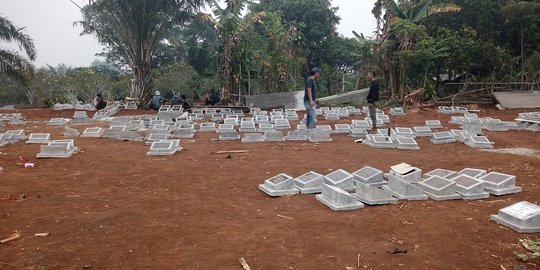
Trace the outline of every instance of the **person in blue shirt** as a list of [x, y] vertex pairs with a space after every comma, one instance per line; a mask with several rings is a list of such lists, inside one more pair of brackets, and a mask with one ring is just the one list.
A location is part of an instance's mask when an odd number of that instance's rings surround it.
[[159, 110], [161, 106], [161, 102], [165, 99], [160, 95], [160, 92], [158, 91], [156, 91], [154, 96], [152, 98], [151, 104], [153, 109], [155, 110]]
[[306, 125], [307, 129], [312, 129], [316, 128], [316, 114], [315, 112], [316, 104], [315, 102], [317, 98], [316, 87], [316, 80], [320, 75], [320, 68], [315, 67], [310, 70], [310, 76], [306, 80], [305, 84], [304, 103], [306, 110], [307, 117], [306, 118]]

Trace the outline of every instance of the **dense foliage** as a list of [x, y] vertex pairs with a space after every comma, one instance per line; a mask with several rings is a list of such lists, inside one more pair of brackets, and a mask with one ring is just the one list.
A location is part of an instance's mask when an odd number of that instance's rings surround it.
[[[318, 88], [322, 96], [366, 87], [365, 75], [368, 70], [377, 71], [384, 90], [400, 101], [411, 89], [426, 88], [426, 99], [449, 95], [442, 83], [454, 80], [473, 82], [527, 82], [540, 84], [540, 1], [488, 0], [375, 0], [372, 12], [377, 22], [374, 38], [355, 33], [352, 39], [337, 34], [336, 27], [340, 20], [330, 0], [228, 0], [223, 4], [214, 1], [211, 5], [214, 15], [201, 13], [199, 7], [204, 1], [187, 1], [127, 1], [115, 0], [111, 1], [91, 1], [83, 8], [85, 33], [96, 35], [107, 47], [100, 55], [106, 59], [87, 68], [53, 67], [41, 68], [24, 84], [14, 76], [0, 75], [0, 97], [5, 103], [38, 102], [49, 104], [56, 102], [89, 101], [99, 90], [108, 98], [119, 99], [132, 95], [145, 99], [156, 89], [168, 96], [175, 94], [196, 95], [212, 88], [219, 89], [229, 102], [239, 101], [241, 96], [253, 94], [302, 90], [308, 71], [315, 66], [321, 67], [322, 75], [318, 82]], [[162, 6], [147, 6], [148, 2], [163, 2]], [[27, 53], [30, 59], [36, 54], [31, 50]], [[143, 6], [146, 12], [137, 15]]]

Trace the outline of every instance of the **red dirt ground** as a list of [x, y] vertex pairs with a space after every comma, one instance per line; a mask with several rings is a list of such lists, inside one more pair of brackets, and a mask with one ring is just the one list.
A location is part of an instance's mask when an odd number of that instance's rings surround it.
[[[148, 147], [141, 142], [124, 142], [93, 138], [75, 138], [75, 144], [82, 150], [68, 159], [35, 159], [40, 145], [13, 144], [0, 149], [0, 198], [9, 195], [12, 199], [0, 201], [0, 240], [18, 231], [22, 238], [0, 245], [0, 269], [186, 269], [241, 269], [238, 259], [244, 257], [252, 269], [401, 269], [502, 269], [501, 265], [509, 269], [520, 261], [513, 257], [513, 252], [523, 252], [518, 239], [540, 237], [540, 234], [521, 234], [490, 221], [489, 217], [501, 208], [522, 200], [540, 204], [540, 158], [480, 151], [461, 144], [432, 145], [426, 137], [418, 139], [421, 151], [408, 151], [373, 149], [365, 145], [353, 143], [353, 139], [344, 135], [333, 135], [334, 142], [318, 144], [303, 142], [248, 144], [214, 141], [216, 133], [202, 133], [196, 135], [195, 142], [181, 141], [185, 150], [170, 157], [146, 157]], [[436, 168], [460, 170], [466, 167], [481, 168], [517, 175], [517, 184], [523, 188], [523, 193], [474, 201], [401, 201], [395, 205], [368, 207], [354, 211], [334, 212], [316, 200], [312, 194], [271, 199], [256, 187], [269, 177], [281, 173], [297, 176], [311, 170], [324, 174], [341, 168], [351, 172], [368, 165], [387, 171], [389, 167], [405, 161], [421, 168], [426, 172]], [[54, 140], [62, 138], [63, 127], [47, 126], [44, 121], [54, 117], [73, 117], [73, 111], [56, 112], [49, 109], [18, 110], [31, 122], [21, 126], [5, 126], [4, 130], [25, 128], [25, 132], [50, 132]], [[540, 134], [524, 131], [486, 132], [488, 137], [496, 143], [496, 148], [523, 147], [540, 150]], [[428, 110], [392, 118], [392, 126], [420, 125], [427, 119], [440, 119], [447, 129], [458, 126], [447, 124], [450, 116]], [[513, 120], [521, 110], [497, 111], [484, 108], [479, 115]], [[16, 165], [20, 154], [36, 162], [35, 169], [25, 169]], [[217, 150], [251, 150], [247, 154], [217, 155]], [[147, 114], [151, 111], [121, 111], [119, 115]], [[531, 269], [540, 268], [540, 260], [522, 264]], [[388, 254], [393, 248], [407, 249], [407, 254]], [[81, 131], [89, 125], [70, 125]], [[44, 237], [34, 237], [35, 233], [51, 233]]]

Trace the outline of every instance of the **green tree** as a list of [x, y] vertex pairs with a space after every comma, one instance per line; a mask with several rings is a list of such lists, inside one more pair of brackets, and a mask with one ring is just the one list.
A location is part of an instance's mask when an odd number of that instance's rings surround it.
[[[379, 43], [377, 53], [380, 59], [379, 62], [383, 64], [389, 77], [392, 94], [400, 100], [404, 98], [405, 87], [409, 52], [421, 39], [427, 37], [426, 28], [422, 25], [428, 17], [436, 14], [461, 11], [461, 7], [452, 4], [444, 3], [435, 4], [432, 0], [402, 1], [397, 2], [393, 0], [380, 0], [375, 3], [375, 9], [372, 11], [379, 23], [383, 25], [380, 32], [378, 33]], [[383, 17], [382, 12], [383, 8], [385, 12]]]
[[228, 101], [233, 90], [233, 86], [236, 78], [232, 67], [233, 59], [233, 52], [234, 48], [238, 43], [241, 34], [249, 28], [249, 26], [258, 21], [265, 16], [265, 12], [250, 12], [244, 16], [242, 16], [242, 12], [248, 7], [246, 6], [253, 3], [248, 0], [225, 0], [227, 6], [225, 8], [221, 8], [216, 0], [212, 3], [212, 10], [217, 19], [213, 19], [210, 15], [206, 14], [202, 16], [204, 19], [213, 23], [219, 36], [222, 41], [220, 56], [221, 68], [220, 79], [222, 88], [221, 93], [223, 100]]
[[[13, 42], [17, 43], [27, 56], [29, 60], [34, 61], [36, 57], [36, 50], [32, 39], [24, 32], [24, 28], [18, 28], [9, 20], [5, 17], [0, 17], [0, 40], [7, 42]], [[32, 64], [22, 56], [15, 52], [5, 49], [0, 49], [0, 72], [5, 74], [20, 81], [26, 81], [27, 77], [26, 75], [33, 72]]]
[[324, 63], [330, 66], [334, 66], [331, 50], [332, 52], [331, 44], [337, 36], [336, 27], [340, 20], [337, 14], [337, 8], [331, 6], [331, 1], [327, 0], [261, 0], [258, 5], [254, 5], [253, 10], [257, 11], [280, 12], [283, 22], [287, 25], [293, 25], [300, 34], [295, 43], [294, 49], [296, 50], [298, 55], [302, 55], [305, 59], [305, 63], [306, 67], [304, 71], [307, 72], [313, 65], [320, 65]]
[[152, 92], [154, 84], [151, 72], [152, 63], [155, 48], [173, 26], [185, 23], [208, 0], [193, 0], [189, 1], [171, 0], [90, 0], [88, 5], [82, 7], [83, 20], [78, 23], [83, 26], [83, 34], [94, 34], [102, 44], [108, 45], [111, 49], [119, 54], [131, 69], [134, 77], [132, 94], [142, 101], [148, 100]]
[[[502, 13], [506, 19], [513, 22], [517, 24], [519, 29], [520, 50], [520, 54], [519, 58], [521, 63], [520, 76], [520, 80], [523, 84], [526, 74], [525, 69], [525, 61], [526, 63], [525, 52], [526, 43], [525, 36], [525, 30], [532, 25], [536, 25], [540, 20], [540, 3], [536, 2], [520, 1], [512, 1], [500, 9]], [[521, 85], [521, 90], [523, 90], [523, 85]]]

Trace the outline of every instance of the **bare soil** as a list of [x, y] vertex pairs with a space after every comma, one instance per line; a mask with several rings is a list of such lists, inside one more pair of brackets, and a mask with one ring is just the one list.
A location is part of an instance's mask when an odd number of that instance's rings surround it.
[[[169, 157], [146, 157], [149, 147], [140, 142], [124, 142], [95, 138], [74, 138], [81, 151], [68, 159], [35, 159], [40, 145], [28, 145], [23, 142], [0, 148], [0, 163], [0, 240], [18, 231], [21, 235], [19, 239], [0, 245], [0, 269], [149, 269], [241, 269], [238, 259], [244, 257], [252, 269], [402, 269], [503, 269], [521, 263], [531, 269], [540, 269], [540, 260], [522, 263], [513, 256], [513, 252], [523, 252], [518, 239], [540, 237], [540, 234], [521, 234], [490, 221], [489, 217], [501, 208], [523, 200], [540, 204], [540, 157], [488, 152], [470, 148], [460, 143], [433, 146], [426, 137], [418, 139], [421, 151], [382, 150], [355, 143], [347, 135], [333, 135], [334, 142], [317, 144], [305, 142], [247, 144], [215, 141], [216, 133], [199, 132], [192, 143], [182, 139], [183, 151]], [[335, 212], [320, 203], [311, 195], [271, 198], [258, 189], [258, 185], [271, 176], [281, 173], [297, 176], [311, 170], [326, 174], [339, 168], [352, 172], [368, 164], [388, 172], [389, 167], [402, 161], [417, 166], [426, 172], [438, 168], [460, 170], [466, 167], [481, 168], [515, 175], [523, 193], [473, 201], [401, 201], [397, 204], [365, 208], [353, 211]], [[47, 126], [45, 122], [54, 117], [73, 117], [73, 111], [54, 111], [50, 109], [19, 110], [29, 123], [18, 126], [5, 126], [4, 130], [24, 128], [27, 134], [34, 132], [50, 132], [54, 140], [63, 138], [63, 127]], [[540, 150], [540, 134], [524, 131], [485, 132], [498, 148], [527, 148], [535, 151]], [[448, 123], [450, 116], [429, 109], [392, 118], [392, 126], [410, 127], [423, 124], [426, 119], [440, 119], [446, 129], [458, 127]], [[499, 111], [484, 107], [478, 115], [513, 120], [521, 110]], [[29, 158], [37, 164], [34, 169], [25, 169], [17, 165], [19, 155]], [[244, 154], [223, 155], [214, 153], [221, 150], [250, 150]], [[117, 115], [136, 115], [154, 113], [150, 111], [122, 111]], [[82, 132], [86, 126], [108, 126], [108, 122], [88, 125], [70, 125]], [[408, 251], [402, 254], [386, 253], [396, 248]], [[43, 237], [33, 235], [46, 232], [51, 235]], [[338, 122], [349, 123], [352, 117]]]

